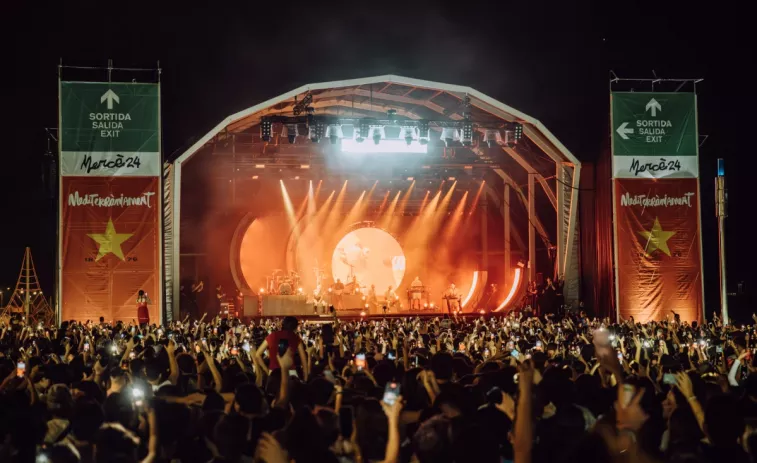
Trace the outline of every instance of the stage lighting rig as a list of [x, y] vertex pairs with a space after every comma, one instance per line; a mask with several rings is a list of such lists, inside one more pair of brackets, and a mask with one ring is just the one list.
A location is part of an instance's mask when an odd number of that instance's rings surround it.
[[398, 138], [404, 139], [407, 145], [410, 146], [417, 137], [418, 128], [412, 127], [402, 127], [400, 133], [400, 137]]
[[312, 94], [308, 92], [302, 100], [298, 102], [295, 96], [295, 104], [292, 111], [295, 116], [299, 115], [303, 112], [312, 113], [313, 109], [309, 106], [313, 99]]
[[294, 145], [298, 132], [298, 128], [297, 124], [285, 124], [282, 129], [282, 137], [287, 137], [289, 143]]
[[386, 138], [385, 131], [385, 127], [382, 125], [379, 125], [371, 127], [372, 134], [372, 138], [374, 142], [374, 144], [378, 145], [380, 143], [382, 139]]
[[500, 131], [497, 129], [486, 129], [484, 132], [484, 137], [483, 141], [484, 141], [490, 149], [496, 144], [502, 143], [502, 137]]
[[446, 147], [450, 147], [454, 142], [460, 140], [460, 136], [458, 130], [452, 127], [446, 127], [442, 129], [441, 139], [444, 142]]
[[356, 127], [355, 140], [359, 143], [361, 143], [368, 137], [370, 129], [370, 125], [369, 121], [365, 119], [361, 119]]
[[338, 124], [330, 124], [326, 129], [326, 136], [330, 141], [332, 145], [336, 145], [343, 136], [342, 126]]
[[473, 125], [469, 113], [466, 113], [462, 125], [462, 132], [461, 141], [462, 145], [468, 147], [472, 145], [473, 131]]
[[514, 139], [516, 143], [522, 138], [523, 132], [523, 128], [522, 124], [518, 123], [514, 123], [514, 127], [513, 131], [514, 135]]
[[308, 133], [310, 140], [314, 143], [319, 143], [323, 137], [325, 132], [325, 127], [323, 121], [320, 119], [316, 119], [312, 116], [308, 116]]
[[430, 139], [429, 134], [430, 133], [429, 126], [429, 122], [425, 120], [418, 121], [418, 131], [419, 141], [421, 145], [427, 145]]
[[265, 142], [270, 142], [271, 138], [272, 126], [272, 122], [269, 118], [265, 117], [261, 120], [260, 128], [261, 134], [261, 139]]

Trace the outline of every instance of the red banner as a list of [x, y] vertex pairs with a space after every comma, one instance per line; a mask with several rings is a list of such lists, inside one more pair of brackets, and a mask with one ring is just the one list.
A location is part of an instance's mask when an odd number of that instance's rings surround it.
[[61, 178], [61, 320], [96, 320], [102, 315], [107, 321], [116, 320], [128, 321], [136, 318], [136, 299], [139, 289], [144, 290], [153, 301], [150, 307], [150, 322], [159, 322], [160, 306], [160, 202], [159, 177], [67, 177]]
[[615, 196], [618, 304], [620, 316], [626, 319], [632, 315], [637, 322], [663, 319], [674, 310], [685, 321], [701, 320], [703, 297], [701, 258], [699, 187], [697, 178], [660, 180], [648, 179], [615, 179]]

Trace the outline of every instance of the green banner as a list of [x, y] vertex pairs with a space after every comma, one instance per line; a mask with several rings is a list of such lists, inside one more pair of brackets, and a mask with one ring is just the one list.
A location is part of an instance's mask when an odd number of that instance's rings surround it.
[[698, 150], [696, 110], [696, 95], [692, 93], [641, 93], [613, 92], [611, 96], [612, 118], [612, 148], [614, 156], [697, 156]]
[[117, 152], [140, 153], [160, 153], [159, 126], [159, 88], [158, 84], [91, 82], [61, 82], [61, 108], [60, 121], [62, 152], [97, 153]]

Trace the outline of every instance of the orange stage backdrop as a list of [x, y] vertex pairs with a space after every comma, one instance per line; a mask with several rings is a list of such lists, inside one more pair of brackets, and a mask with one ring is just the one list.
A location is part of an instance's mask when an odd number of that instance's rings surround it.
[[136, 298], [139, 290], [144, 289], [153, 301], [150, 310], [150, 322], [159, 322], [160, 299], [159, 294], [160, 275], [159, 260], [160, 247], [159, 234], [160, 194], [158, 177], [62, 177], [61, 254], [61, 297], [61, 320], [96, 320], [102, 315], [107, 320], [130, 320], [136, 318]]
[[639, 322], [662, 319], [673, 310], [685, 320], [699, 320], [703, 302], [698, 178], [682, 179], [615, 179], [615, 194], [618, 295], [619, 315], [625, 319], [632, 315]]

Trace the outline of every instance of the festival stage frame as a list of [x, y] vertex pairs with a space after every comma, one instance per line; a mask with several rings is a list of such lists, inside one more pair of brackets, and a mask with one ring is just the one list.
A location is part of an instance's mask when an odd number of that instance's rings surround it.
[[[455, 300], [461, 312], [506, 311], [520, 303], [526, 284], [547, 276], [562, 276], [567, 303], [577, 304], [579, 286], [577, 213], [581, 163], [539, 121], [471, 88], [394, 76], [367, 78], [307, 85], [228, 117], [172, 162], [165, 165], [164, 254], [167, 320], [183, 318], [192, 298], [213, 300], [213, 287], [219, 297], [243, 297], [249, 316], [313, 315], [314, 297], [324, 301], [352, 281], [360, 290], [345, 291], [339, 311], [383, 315], [381, 301], [389, 297], [400, 303], [393, 313], [443, 315], [445, 300]], [[362, 236], [350, 243], [351, 232], [391, 235], [395, 243]], [[186, 294], [202, 282], [207, 294]], [[411, 295], [416, 279], [424, 292], [420, 297]], [[408, 310], [411, 303], [422, 310]]]

